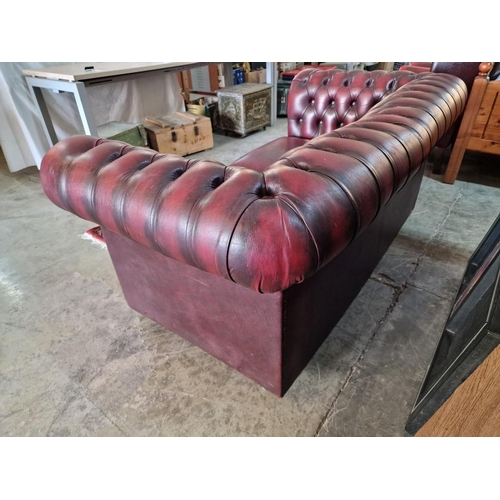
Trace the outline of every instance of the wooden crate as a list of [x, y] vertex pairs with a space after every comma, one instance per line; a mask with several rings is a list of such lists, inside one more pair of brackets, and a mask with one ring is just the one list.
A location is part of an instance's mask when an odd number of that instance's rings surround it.
[[271, 114], [271, 85], [263, 84], [244, 83], [239, 85], [228, 87], [223, 90], [218, 90], [218, 101], [220, 125], [223, 130], [234, 132], [240, 135], [245, 135], [257, 129], [264, 128], [270, 124]]
[[148, 137], [149, 146], [153, 149], [161, 153], [167, 153], [183, 156], [206, 150], [213, 147], [213, 139], [211, 121], [209, 117], [183, 112], [178, 112], [173, 115], [153, 118], [146, 118], [146, 122], [144, 126]]

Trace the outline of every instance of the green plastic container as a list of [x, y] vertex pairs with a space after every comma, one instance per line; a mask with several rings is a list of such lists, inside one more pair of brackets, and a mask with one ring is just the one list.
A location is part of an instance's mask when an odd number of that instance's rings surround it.
[[110, 122], [98, 127], [98, 133], [99, 137], [124, 142], [134, 146], [146, 147], [148, 145], [146, 132], [142, 124], [118, 122]]

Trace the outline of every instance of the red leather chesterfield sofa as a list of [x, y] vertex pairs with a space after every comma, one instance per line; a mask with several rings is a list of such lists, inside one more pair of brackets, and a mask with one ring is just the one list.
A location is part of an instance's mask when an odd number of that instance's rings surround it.
[[280, 397], [287, 391], [361, 289], [414, 207], [423, 174], [423, 163], [433, 147], [463, 111], [468, 93], [461, 79], [447, 74], [307, 69], [295, 77], [289, 93], [288, 136], [273, 141], [227, 166], [217, 162], [190, 159], [87, 136], [77, 136], [60, 141], [46, 155], [41, 166], [41, 182], [46, 195], [59, 207], [100, 225], [126, 299], [132, 308], [205, 350]]

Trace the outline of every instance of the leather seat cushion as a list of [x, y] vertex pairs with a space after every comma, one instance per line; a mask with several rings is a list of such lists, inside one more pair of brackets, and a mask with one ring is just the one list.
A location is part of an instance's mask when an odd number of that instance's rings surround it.
[[308, 142], [308, 139], [286, 136], [274, 140], [258, 148], [253, 150], [232, 163], [231, 166], [242, 166], [256, 171], [263, 172], [271, 165], [281, 158], [282, 155], [297, 147], [302, 146]]

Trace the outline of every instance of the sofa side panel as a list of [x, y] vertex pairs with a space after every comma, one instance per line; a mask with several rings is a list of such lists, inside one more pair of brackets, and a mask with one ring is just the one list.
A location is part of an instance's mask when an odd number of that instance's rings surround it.
[[259, 384], [277, 396], [282, 395], [282, 358], [281, 354], [282, 310], [282, 292], [271, 294], [260, 294], [217, 276], [171, 259], [132, 240], [103, 227], [103, 234], [127, 302], [131, 308], [187, 340]]
[[[284, 393], [290, 387], [324, 341], [329, 335], [334, 327], [341, 318], [360, 291], [395, 238], [414, 207], [423, 175], [423, 166], [400, 192], [393, 196], [369, 227], [331, 262], [305, 281], [292, 287], [285, 292], [285, 305], [286, 315], [283, 334], [284, 352]], [[331, 360], [333, 366], [336, 359]]]

